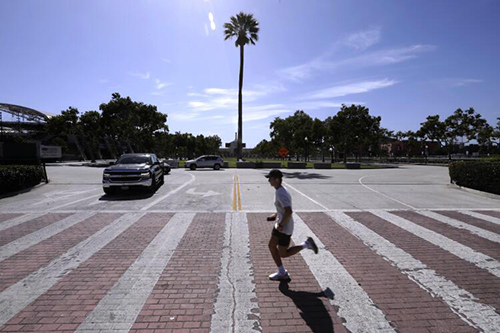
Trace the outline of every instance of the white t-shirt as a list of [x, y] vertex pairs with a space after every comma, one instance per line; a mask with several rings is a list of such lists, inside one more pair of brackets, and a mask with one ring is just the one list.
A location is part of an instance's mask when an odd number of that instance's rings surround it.
[[[292, 202], [291, 197], [287, 190], [283, 187], [281, 187], [275, 191], [275, 204], [277, 212], [277, 218], [275, 226], [276, 230], [280, 222], [285, 214], [285, 207], [292, 207]], [[285, 224], [281, 232], [288, 235], [292, 235], [294, 227], [294, 222], [292, 216], [290, 216], [288, 221]]]

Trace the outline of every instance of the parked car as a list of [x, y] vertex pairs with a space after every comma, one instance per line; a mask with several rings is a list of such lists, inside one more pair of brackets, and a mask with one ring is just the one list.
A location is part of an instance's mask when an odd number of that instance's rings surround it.
[[160, 159], [160, 163], [163, 169], [164, 173], [165, 174], [169, 174], [171, 170], [171, 167], [169, 163], [167, 163], [165, 159]]
[[185, 167], [191, 169], [191, 170], [195, 170], [198, 168], [212, 168], [215, 170], [219, 170], [224, 164], [222, 157], [215, 155], [204, 155], [192, 160], [190, 160], [185, 163]]
[[121, 155], [114, 165], [112, 165], [105, 169], [103, 173], [103, 189], [106, 194], [112, 194], [119, 190], [127, 190], [131, 188], [145, 188], [151, 192], [154, 192], [158, 186], [164, 183], [164, 172], [159, 160], [155, 154], [125, 154]]

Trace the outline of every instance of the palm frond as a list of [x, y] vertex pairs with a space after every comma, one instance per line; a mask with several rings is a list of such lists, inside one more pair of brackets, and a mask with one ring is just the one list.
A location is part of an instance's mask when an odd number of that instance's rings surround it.
[[230, 23], [226, 23], [222, 26], [225, 28], [224, 32], [225, 40], [235, 37], [236, 38], [235, 45], [237, 46], [241, 45], [250, 44], [254, 45], [258, 40], [259, 25], [258, 21], [254, 18], [253, 14], [249, 13], [240, 12], [234, 16], [230, 16]]

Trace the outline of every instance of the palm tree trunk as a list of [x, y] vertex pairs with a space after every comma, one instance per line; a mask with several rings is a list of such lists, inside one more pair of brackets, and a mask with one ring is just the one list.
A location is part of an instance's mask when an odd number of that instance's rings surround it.
[[242, 94], [243, 80], [244, 58], [244, 45], [240, 45], [240, 63], [239, 82], [238, 105], [238, 135], [237, 160], [240, 160], [242, 157], [242, 141], [243, 143], [242, 136]]

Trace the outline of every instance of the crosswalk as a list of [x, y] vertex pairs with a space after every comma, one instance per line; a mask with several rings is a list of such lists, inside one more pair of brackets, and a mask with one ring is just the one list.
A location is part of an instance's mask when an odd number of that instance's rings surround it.
[[268, 281], [267, 276], [276, 269], [267, 246], [272, 226], [265, 218], [266, 212], [189, 212], [135, 211], [131, 212], [55, 211], [44, 213], [0, 213], [0, 332], [78, 331], [89, 332], [336, 332], [500, 332], [500, 210], [334, 210], [294, 212], [295, 228], [292, 241], [298, 245], [311, 235], [320, 247], [319, 255], [307, 250], [282, 261], [293, 278], [288, 284]]

